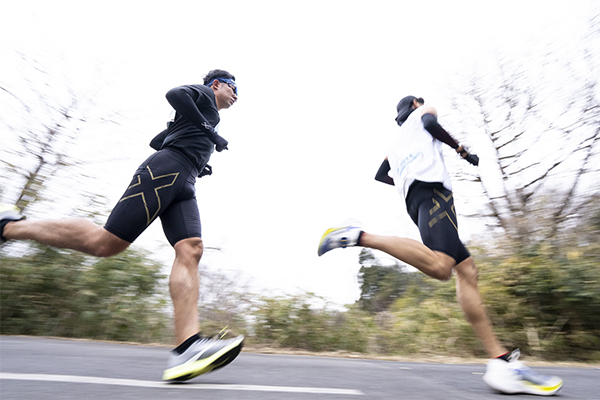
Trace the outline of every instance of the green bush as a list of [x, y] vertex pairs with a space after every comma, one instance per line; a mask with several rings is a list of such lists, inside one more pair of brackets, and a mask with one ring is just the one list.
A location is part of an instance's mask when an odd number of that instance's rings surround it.
[[600, 317], [597, 311], [600, 307], [600, 271], [596, 246], [587, 246], [585, 250], [570, 255], [559, 248], [540, 247], [536, 249], [528, 249], [527, 254], [517, 254], [503, 260], [501, 256], [489, 257], [483, 256], [479, 264], [480, 274], [480, 290], [498, 335], [507, 347], [519, 347], [525, 353], [551, 359], [565, 359], [589, 361], [600, 359]]
[[258, 343], [276, 346], [314, 351], [338, 351], [365, 352], [367, 348], [369, 335], [373, 328], [372, 318], [366, 313], [354, 307], [345, 312], [330, 309], [327, 304], [323, 307], [315, 307], [322, 299], [309, 293], [302, 295], [271, 298], [263, 297], [258, 300], [251, 319], [255, 339]]
[[169, 317], [165, 311], [166, 303], [162, 288], [166, 286], [158, 264], [145, 258], [134, 250], [129, 250], [119, 255], [104, 259], [95, 259], [73, 251], [60, 250], [34, 244], [22, 257], [0, 257], [0, 333], [5, 334], [16, 334], [73, 337], [106, 340], [149, 342], [161, 341], [169, 336]]

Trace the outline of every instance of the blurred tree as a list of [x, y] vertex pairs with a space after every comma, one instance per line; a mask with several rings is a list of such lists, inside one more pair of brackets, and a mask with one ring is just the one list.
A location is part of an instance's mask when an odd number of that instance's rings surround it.
[[[467, 180], [479, 183], [487, 203], [485, 215], [517, 244], [527, 245], [553, 238], [575, 211], [583, 204], [582, 195], [591, 190], [598, 177], [598, 152], [600, 148], [600, 95], [599, 76], [596, 72], [600, 67], [600, 54], [596, 50], [600, 45], [600, 16], [596, 13], [580, 40], [572, 40], [567, 43], [544, 43], [529, 47], [523, 61], [497, 53], [497, 64], [473, 75], [467, 90], [453, 99], [453, 107], [459, 113], [448, 118], [461, 118], [460, 126], [472, 133], [483, 130], [483, 139], [478, 149], [482, 160], [479, 170], [480, 175], [468, 174], [461, 176]], [[543, 213], [534, 213], [533, 209], [544, 207]], [[548, 202], [542, 197], [551, 194], [552, 202]], [[471, 141], [482, 139], [470, 136]], [[543, 54], [534, 54], [539, 48]]]
[[[35, 202], [42, 200], [49, 180], [61, 169], [81, 165], [82, 161], [71, 156], [73, 152], [71, 147], [79, 135], [83, 124], [90, 122], [88, 109], [93, 105], [94, 94], [88, 91], [81, 93], [75, 90], [69, 78], [56, 71], [51, 74], [43, 64], [18, 52], [16, 75], [4, 74], [0, 79], [0, 100], [4, 111], [0, 117], [0, 121], [6, 128], [0, 148], [0, 175], [3, 181], [0, 201], [15, 204], [22, 210], [26, 210]], [[51, 64], [51, 59], [43, 61]]]
[[390, 266], [379, 265], [378, 261], [371, 250], [363, 248], [360, 253], [359, 260], [361, 267], [359, 271], [358, 278], [361, 290], [361, 294], [358, 303], [361, 309], [374, 313], [380, 312], [385, 310], [406, 291], [409, 281], [409, 275], [406, 269], [397, 263]]
[[247, 329], [247, 322], [244, 318], [251, 310], [254, 304], [253, 296], [250, 293], [247, 284], [243, 283], [238, 275], [230, 275], [218, 270], [213, 270], [201, 263], [199, 267], [200, 283], [201, 287], [198, 304], [201, 328], [203, 333], [210, 336], [216, 334], [227, 325], [229, 331], [233, 334], [245, 334]]

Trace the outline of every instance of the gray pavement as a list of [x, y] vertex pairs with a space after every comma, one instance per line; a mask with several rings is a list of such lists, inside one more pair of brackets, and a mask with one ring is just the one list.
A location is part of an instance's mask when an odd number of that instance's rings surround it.
[[[218, 371], [204, 375], [182, 384], [165, 384], [160, 379], [167, 360], [168, 348], [24, 337], [1, 336], [0, 341], [0, 398], [4, 400], [51, 399], [205, 399], [338, 399], [506, 399], [506, 396], [491, 391], [481, 380], [486, 366], [479, 364], [449, 364], [419, 363], [288, 355], [269, 355], [244, 352], [230, 365]], [[589, 400], [600, 398], [600, 368], [535, 367], [536, 371], [544, 374], [561, 376], [565, 381], [565, 386], [555, 398]], [[520, 398], [537, 398], [532, 396], [516, 396]]]

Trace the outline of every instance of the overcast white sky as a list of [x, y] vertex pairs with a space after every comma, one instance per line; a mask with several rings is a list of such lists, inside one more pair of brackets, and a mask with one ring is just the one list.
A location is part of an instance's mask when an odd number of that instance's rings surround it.
[[[428, 1], [130, 1], [0, 1], [0, 80], [17, 93], [23, 82], [16, 51], [37, 62], [52, 76], [91, 96], [95, 106], [89, 113], [97, 118], [112, 118], [117, 111], [119, 124], [85, 125], [72, 152], [88, 162], [86, 182], [115, 204], [137, 167], [152, 151], [147, 142], [163, 128], [171, 110], [163, 95], [175, 85], [201, 83], [203, 74], [217, 67], [235, 74], [240, 94], [238, 103], [221, 113], [220, 134], [230, 142], [229, 151], [212, 155], [213, 176], [200, 179], [196, 185], [206, 246], [220, 246], [223, 252], [206, 251], [203, 262], [211, 268], [239, 273], [257, 289], [273, 294], [312, 291], [338, 304], [352, 303], [360, 297], [357, 279], [359, 249], [338, 250], [317, 258], [317, 244], [324, 230], [349, 218], [360, 219], [368, 231], [418, 238], [417, 230], [405, 213], [402, 201], [394, 189], [373, 180], [395, 126], [395, 107], [399, 99], [409, 94], [425, 97], [426, 102], [438, 107], [442, 125], [451, 90], [496, 51], [517, 56], [534, 44], [578, 38], [591, 8], [588, 1]], [[156, 222], [135, 244], [149, 249], [167, 264], [173, 255]], [[462, 219], [461, 230], [466, 239], [476, 223]], [[44, 210], [46, 216], [61, 217], [59, 208]], [[4, 142], [12, 133], [3, 127], [0, 133]], [[457, 193], [459, 214], [466, 207]], [[451, 132], [460, 130], [458, 126], [444, 126]]]

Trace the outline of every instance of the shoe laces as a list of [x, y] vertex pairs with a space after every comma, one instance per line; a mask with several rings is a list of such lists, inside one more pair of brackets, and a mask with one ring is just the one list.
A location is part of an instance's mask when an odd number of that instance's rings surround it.
[[523, 363], [519, 361], [520, 353], [520, 349], [515, 349], [509, 357], [509, 363], [513, 363], [513, 369], [522, 379], [538, 384], [542, 385], [551, 379], [551, 377], [537, 373]]
[[227, 330], [228, 326], [227, 324], [225, 327], [221, 329], [221, 330], [217, 335], [219, 340], [224, 338], [223, 337], [230, 331]]
[[210, 336], [204, 335], [200, 335], [200, 338], [203, 340], [220, 340], [224, 338], [227, 334], [230, 331], [226, 328], [228, 328], [228, 325], [223, 328], [222, 328], [220, 332], [214, 335]]

